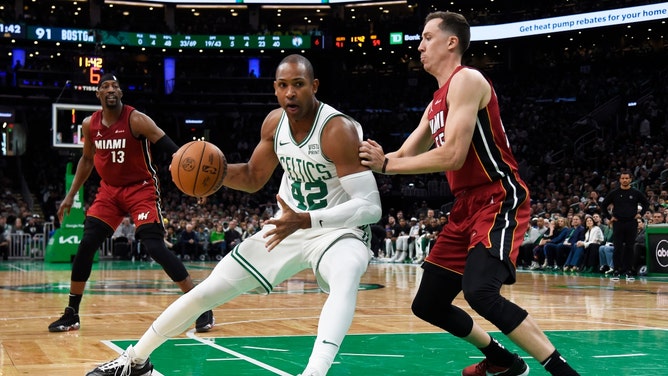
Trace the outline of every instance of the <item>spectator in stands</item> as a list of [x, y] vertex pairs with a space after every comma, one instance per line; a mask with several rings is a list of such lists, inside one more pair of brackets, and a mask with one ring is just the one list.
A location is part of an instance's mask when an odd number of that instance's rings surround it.
[[26, 218], [27, 224], [26, 222], [25, 230], [26, 234], [30, 235], [29, 243], [26, 246], [26, 252], [28, 252], [31, 257], [36, 257], [41, 251], [44, 247], [44, 228], [41, 219], [40, 215], [36, 214], [32, 214]]
[[228, 251], [229, 252], [241, 242], [241, 237], [243, 232], [238, 225], [238, 221], [236, 219], [232, 219], [229, 221], [229, 225], [225, 233], [225, 239]]
[[257, 227], [254, 221], [248, 221], [242, 234], [241, 239], [242, 243], [245, 239], [252, 237], [257, 231]]
[[422, 227], [421, 222], [415, 217], [411, 217], [410, 221], [410, 225], [408, 245], [408, 257], [411, 262], [416, 262], [418, 258], [416, 255], [418, 248], [421, 248], [421, 244], [419, 245], [416, 243], [422, 234]]
[[197, 258], [201, 261], [206, 260], [209, 249], [210, 243], [209, 244], [210, 235], [211, 231], [208, 226], [208, 221], [204, 221], [200, 220], [196, 228], [198, 237], [198, 246], [199, 244]]
[[660, 224], [665, 224], [665, 220], [664, 215], [661, 211], [656, 211], [652, 213], [652, 215], [651, 224], [655, 225]]
[[167, 248], [173, 252], [179, 254], [176, 251], [178, 241], [178, 237], [175, 232], [175, 229], [173, 225], [169, 224], [166, 228], [165, 237], [165, 244]]
[[199, 253], [199, 246], [200, 248], [198, 233], [195, 231], [193, 223], [186, 223], [185, 230], [180, 233], [179, 242], [179, 248], [180, 256], [182, 260], [193, 260]]
[[3, 261], [7, 261], [9, 254], [9, 235], [10, 231], [9, 227], [6, 223], [6, 216], [4, 213], [0, 213], [0, 255]]
[[576, 244], [580, 241], [584, 240], [585, 228], [582, 224], [582, 217], [576, 213], [571, 220], [571, 226], [569, 234], [563, 243], [558, 245], [557, 255], [563, 260], [563, 271], [577, 271], [581, 260], [584, 249]]
[[558, 245], [562, 244], [566, 239], [568, 237], [570, 228], [565, 217], [558, 217], [550, 222], [549, 231], [544, 236], [542, 241], [540, 242], [539, 247], [534, 253], [540, 252], [540, 246], [542, 246], [544, 251], [545, 259], [542, 269], [547, 270], [547, 269], [558, 270], [560, 269], [557, 250], [558, 250]]
[[527, 268], [533, 266], [537, 267], [539, 265], [537, 261], [534, 261], [533, 256], [533, 250], [539, 243], [542, 238], [540, 231], [529, 222], [520, 249], [516, 264], [518, 268]]
[[600, 208], [598, 200], [599, 200], [599, 196], [597, 192], [593, 190], [589, 193], [589, 197], [588, 198], [584, 204], [584, 213], [588, 215], [600, 214], [601, 212], [601, 208]]
[[385, 229], [383, 225], [379, 222], [370, 226], [371, 230], [371, 239], [370, 246], [373, 253], [375, 260], [385, 256], [385, 247], [384, 243], [385, 235]]
[[209, 240], [210, 244], [209, 255], [214, 258], [223, 257], [227, 252], [227, 245], [225, 239], [225, 234], [222, 222], [218, 222], [215, 226], [213, 230], [211, 231]]
[[133, 254], [135, 247], [135, 226], [131, 221], [130, 217], [126, 216], [123, 219], [112, 235], [113, 249], [113, 255], [122, 259], [129, 259]]
[[535, 226], [541, 235], [543, 235], [547, 232], [548, 228], [546, 224], [546, 219], [542, 217], [536, 217]]
[[[578, 248], [582, 248], [584, 251], [582, 258], [581, 270], [585, 272], [591, 272], [598, 269], [599, 249], [604, 242], [605, 241], [603, 233], [600, 227], [596, 225], [593, 216], [587, 215], [585, 218], [585, 225], [586, 231], [583, 240], [578, 241], [577, 246]], [[574, 268], [580, 268], [580, 264], [576, 263]]]
[[387, 218], [387, 222], [385, 225], [385, 235], [384, 245], [385, 251], [385, 257], [383, 261], [391, 262], [398, 257], [398, 253], [396, 250], [396, 240], [399, 235], [400, 231], [399, 225], [393, 215], [389, 215]]
[[23, 220], [19, 217], [17, 216], [14, 221], [13, 227], [12, 225], [11, 228], [11, 234], [14, 235], [24, 235], [25, 233], [24, 225]]
[[418, 219], [423, 219], [428, 216], [429, 211], [431, 210], [433, 217], [433, 209], [430, 209], [427, 202], [423, 200], [421, 203], [420, 208], [416, 209], [415, 213]]
[[637, 231], [633, 246], [633, 254], [631, 270], [631, 275], [626, 277], [627, 281], [633, 281], [638, 272], [642, 265], [646, 265], [646, 247], [645, 222], [639, 218], [637, 221]]
[[545, 256], [544, 245], [547, 241], [549, 237], [549, 234], [553, 232], [548, 225], [545, 224], [550, 222], [542, 217], [535, 217], [535, 227], [538, 231], [540, 235], [540, 239], [538, 241], [534, 246], [531, 251], [531, 263], [529, 267], [530, 270], [541, 270], [547, 267], [547, 261]]
[[604, 237], [604, 242], [599, 248], [599, 272], [609, 274], [614, 271], [614, 259], [613, 261], [614, 246], [613, 239], [614, 239], [612, 226], [603, 224], [598, 227], [601, 227]]
[[433, 246], [438, 235], [442, 229], [442, 226], [438, 218], [434, 217], [429, 218], [429, 222], [425, 224], [425, 226], [423, 230], [426, 244], [424, 248], [424, 257], [426, 257], [430, 250]]
[[[397, 214], [399, 223], [398, 222], [397, 228], [395, 245], [396, 249], [395, 255], [388, 261], [391, 262], [401, 263], [405, 261], [408, 254], [409, 243], [411, 239], [410, 236], [411, 226], [406, 220], [403, 216], [403, 214], [400, 210]], [[402, 213], [401, 217], [399, 217], [399, 213]]]

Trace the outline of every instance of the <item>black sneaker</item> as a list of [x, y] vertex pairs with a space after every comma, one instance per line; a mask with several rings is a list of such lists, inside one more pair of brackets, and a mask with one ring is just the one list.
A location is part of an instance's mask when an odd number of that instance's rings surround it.
[[627, 272], [625, 275], [625, 277], [626, 281], [631, 282], [635, 281], [635, 278], [633, 273], [631, 272]]
[[211, 310], [210, 310], [201, 314], [196, 321], [196, 332], [207, 332], [211, 330], [215, 324], [215, 319]]
[[611, 278], [611, 281], [619, 281], [620, 279], [620, 273], [618, 271], [614, 271]]
[[103, 364], [97, 367], [93, 370], [87, 373], [86, 376], [149, 376], [152, 374], [153, 366], [148, 358], [144, 363], [133, 363], [134, 353], [132, 346], [130, 346], [123, 354], [114, 360]]
[[80, 320], [79, 316], [72, 307], [66, 307], [63, 314], [60, 319], [57, 320], [50, 324], [48, 328], [50, 332], [64, 332], [74, 330], [78, 330], [80, 327]]

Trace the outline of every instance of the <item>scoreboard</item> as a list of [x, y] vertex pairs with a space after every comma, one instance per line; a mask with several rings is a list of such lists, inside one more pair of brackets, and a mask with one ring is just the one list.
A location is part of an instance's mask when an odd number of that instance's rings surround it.
[[338, 36], [334, 37], [334, 48], [365, 48], [369, 47], [374, 48], [382, 48], [385, 43], [381, 41], [383, 40], [376, 34], [371, 34], [367, 35], [354, 35]]
[[210, 35], [176, 34], [136, 33], [135, 32], [77, 29], [37, 26], [27, 26], [26, 39], [40, 41], [68, 42], [139, 47], [198, 49], [307, 49], [311, 47], [311, 35]]
[[25, 26], [21, 24], [15, 23], [11, 23], [7, 24], [0, 22], [0, 37], [13, 38], [25, 38]]
[[78, 69], [80, 69], [83, 74], [85, 84], [89, 84], [95, 86], [99, 84], [102, 75], [101, 71], [103, 67], [104, 60], [102, 57], [90, 56], [77, 56], [76, 59], [75, 64]]

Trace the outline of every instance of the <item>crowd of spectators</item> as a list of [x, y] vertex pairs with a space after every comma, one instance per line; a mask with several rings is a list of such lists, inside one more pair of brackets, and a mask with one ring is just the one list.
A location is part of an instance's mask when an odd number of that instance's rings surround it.
[[[530, 186], [533, 216], [549, 219], [559, 216], [570, 219], [576, 214], [590, 214], [590, 201], [600, 200], [615, 185], [621, 168], [629, 168], [633, 171], [634, 185], [647, 194], [654, 212], [667, 214], [668, 152], [664, 141], [668, 135], [668, 94], [668, 74], [659, 68], [667, 55], [665, 49], [653, 47], [646, 41], [634, 41], [635, 49], [628, 44], [582, 47], [570, 50], [552, 51], [541, 48], [531, 52], [526, 63], [514, 66], [494, 67], [486, 71], [497, 90], [506, 132], [520, 166], [521, 174]], [[230, 163], [246, 160], [251, 153], [264, 113], [243, 105], [243, 94], [263, 94], [268, 106], [273, 106], [271, 81], [247, 77], [242, 66], [244, 59], [218, 57], [214, 64], [197, 64], [197, 58], [185, 59], [174, 95], [126, 93], [128, 102], [149, 114], [178, 142], [183, 143], [195, 136], [204, 136], [220, 146]], [[369, 66], [372, 59], [348, 56], [344, 65], [324, 53], [313, 58], [321, 84], [321, 99], [347, 112], [362, 123], [367, 137], [378, 140], [389, 150], [394, 150], [418, 122], [427, 101], [435, 89], [434, 84], [410, 57], [399, 57], [383, 70]], [[269, 192], [277, 191], [278, 179], [274, 179], [260, 192], [248, 194], [223, 188], [203, 205], [177, 191], [168, 173], [169, 155], [157, 157], [164, 194], [163, 199], [169, 244], [184, 258], [216, 257], [230, 250], [233, 243], [262, 227], [264, 221], [277, 210], [275, 199]], [[30, 137], [29, 152], [22, 157], [27, 185], [37, 200], [32, 207], [19, 195], [18, 180], [25, 178], [11, 168], [2, 170], [2, 213], [10, 227], [16, 218], [29, 219], [38, 208], [43, 221], [57, 221], [53, 216], [65, 190], [63, 178], [66, 163], [76, 161], [76, 152], [51, 151], [48, 137], [34, 137]], [[424, 229], [436, 225], [427, 214], [427, 208], [447, 221], [447, 204], [453, 200], [442, 173], [416, 176], [377, 176], [385, 212], [380, 225], [384, 230], [390, 218], [401, 212]], [[205, 131], [184, 129], [171, 106], [175, 102], [205, 110], [217, 122]], [[240, 92], [239, 105], [233, 108], [217, 108], [216, 92]], [[36, 102], [27, 119], [29, 124], [50, 124], [50, 112]], [[190, 226], [197, 235], [196, 248], [185, 246], [179, 236]], [[91, 202], [97, 188], [94, 176], [85, 187], [85, 202]], [[374, 250], [379, 258], [395, 256], [380, 245]], [[280, 56], [263, 60], [263, 66], [271, 67]], [[43, 69], [38, 60], [28, 61], [32, 69]], [[217, 79], [232, 80], [233, 85], [215, 85]], [[240, 237], [227, 233], [232, 222]], [[198, 80], [209, 83], [210, 88], [197, 84]], [[489, 11], [484, 17], [501, 17]], [[7, 157], [0, 157], [3, 164], [9, 164]], [[420, 259], [416, 251], [411, 258]]]

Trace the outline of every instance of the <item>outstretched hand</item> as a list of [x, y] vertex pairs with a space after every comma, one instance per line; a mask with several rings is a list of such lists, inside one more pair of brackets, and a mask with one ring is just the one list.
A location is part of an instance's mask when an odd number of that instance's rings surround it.
[[383, 150], [382, 146], [372, 139], [368, 139], [360, 144], [359, 151], [359, 156], [361, 160], [361, 164], [365, 166], [370, 168], [373, 172], [381, 172], [385, 158], [385, 154]]
[[[264, 234], [264, 238], [268, 238], [264, 246], [270, 251], [280, 243], [284, 239], [299, 229], [310, 227], [310, 215], [307, 213], [297, 213], [288, 206], [278, 194], [276, 197], [279, 206], [281, 210], [281, 214], [280, 218], [271, 218], [264, 223], [276, 226]], [[304, 224], [308, 220], [308, 226]]]

